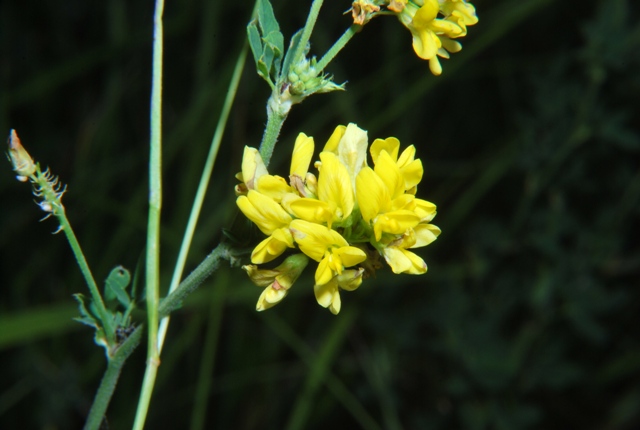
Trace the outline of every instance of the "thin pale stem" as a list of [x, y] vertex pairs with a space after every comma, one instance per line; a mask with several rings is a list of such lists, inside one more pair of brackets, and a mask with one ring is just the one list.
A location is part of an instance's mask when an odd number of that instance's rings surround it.
[[164, 5], [164, 0], [156, 0], [154, 22], [151, 103], [150, 171], [149, 214], [147, 240], [146, 271], [146, 295], [148, 322], [148, 341], [147, 364], [133, 428], [137, 430], [142, 430], [145, 422], [159, 364], [158, 335], [159, 274], [160, 234], [160, 215], [162, 198], [161, 163], [162, 78], [163, 44], [163, 24], [162, 20]]
[[321, 71], [325, 69], [326, 67], [344, 47], [350, 40], [354, 35], [362, 29], [362, 25], [352, 24], [343, 34], [325, 54], [319, 61], [316, 65], [316, 69]]
[[[229, 87], [211, 144], [209, 153], [207, 157], [193, 204], [170, 285], [169, 294], [173, 292], [178, 286], [183, 274], [186, 261], [196, 227], [213, 170], [222, 138], [224, 133], [230, 111], [236, 95], [248, 51], [248, 43], [245, 42], [236, 63]], [[159, 353], [161, 352], [168, 327], [170, 321], [170, 317], [166, 317], [161, 320], [158, 337], [158, 345]]]

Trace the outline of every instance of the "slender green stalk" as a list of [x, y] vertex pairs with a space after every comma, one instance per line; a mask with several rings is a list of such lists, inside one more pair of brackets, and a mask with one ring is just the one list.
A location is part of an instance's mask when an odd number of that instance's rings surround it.
[[[212, 141], [211, 142], [210, 148], [201, 177], [183, 239], [174, 271], [169, 289], [169, 294], [173, 292], [178, 286], [183, 274], [184, 268], [193, 237], [213, 170], [216, 159], [231, 108], [236, 95], [248, 51], [248, 43], [245, 42], [238, 58], [236, 64], [229, 87]], [[161, 320], [158, 336], [158, 345], [159, 353], [161, 352], [170, 320], [169, 316]]]
[[268, 166], [276, 143], [282, 127], [288, 115], [280, 113], [276, 110], [268, 109], [268, 118], [267, 123], [259, 151], [265, 165]]
[[354, 35], [362, 29], [362, 25], [352, 24], [343, 34], [316, 64], [316, 69], [321, 71], [325, 69], [326, 67], [344, 47], [350, 40]]
[[149, 176], [150, 181], [148, 230], [147, 237], [146, 274], [146, 296], [148, 320], [148, 341], [147, 364], [133, 429], [143, 430], [159, 364], [158, 334], [159, 275], [160, 215], [162, 199], [161, 162], [162, 78], [163, 44], [163, 24], [162, 20], [164, 5], [164, 0], [156, 0], [154, 22], [151, 103], [150, 171]]
[[[266, 166], [268, 166], [271, 157], [281, 129], [283, 124], [286, 119], [291, 106], [291, 102], [287, 100], [282, 100], [281, 95], [276, 88], [274, 91], [267, 104], [267, 111], [268, 117], [267, 124], [260, 147], [260, 154]], [[308, 43], [319, 13], [323, 0], [314, 0], [311, 7], [307, 20], [303, 28], [300, 40], [294, 53], [292, 64], [298, 63], [302, 58], [304, 50]]]
[[323, 0], [314, 0], [311, 7], [307, 20], [303, 29], [300, 41], [294, 53], [292, 64], [298, 63], [302, 58], [303, 52], [309, 41], [312, 32], [316, 22]]
[[60, 204], [61, 211], [55, 214], [60, 223], [60, 227], [65, 234], [89, 289], [101, 320], [102, 320], [103, 326], [109, 347], [109, 351], [108, 355], [111, 356], [111, 349], [116, 344], [115, 339], [115, 332], [110, 315], [105, 306], [97, 285], [78, 241], [68, 220], [63, 206]]

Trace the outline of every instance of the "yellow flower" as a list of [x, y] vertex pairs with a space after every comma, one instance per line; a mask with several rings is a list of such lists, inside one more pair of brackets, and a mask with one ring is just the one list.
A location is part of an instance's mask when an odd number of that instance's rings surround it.
[[413, 229], [409, 230], [402, 236], [386, 244], [382, 250], [382, 254], [394, 273], [421, 274], [427, 272], [427, 266], [423, 259], [412, 252], [407, 250], [407, 248], [415, 248], [425, 246], [434, 241], [440, 233], [440, 229], [434, 225], [428, 224], [420, 224]]
[[302, 252], [319, 263], [318, 267], [315, 274], [315, 280], [317, 285], [322, 285], [328, 283], [334, 276], [342, 274], [345, 267], [350, 267], [360, 263], [366, 259], [366, 254], [360, 249], [349, 244], [340, 233], [321, 225], [302, 220], [293, 220], [290, 225], [291, 234]]
[[[314, 139], [300, 132], [294, 146], [288, 184], [285, 179], [268, 173], [257, 150], [246, 148], [241, 179], [245, 179], [246, 192], [237, 199], [238, 208], [267, 236], [253, 251], [251, 259], [254, 264], [266, 263], [278, 257], [289, 248], [298, 248], [307, 257], [318, 262], [315, 273], [314, 292], [319, 304], [337, 315], [341, 307], [340, 289], [351, 291], [359, 287], [366, 272], [368, 276], [381, 268], [382, 255], [394, 273], [422, 274], [427, 270], [426, 263], [409, 249], [429, 245], [440, 233], [440, 229], [430, 223], [436, 214], [436, 205], [416, 197], [417, 187], [424, 175], [422, 162], [415, 158], [416, 149], [412, 144], [400, 152], [400, 143], [397, 138], [375, 139], [369, 150], [374, 167], [367, 166], [368, 133], [353, 124], [336, 128], [319, 155], [320, 161], [315, 164], [319, 172], [317, 178], [308, 171], [314, 149]], [[267, 309], [283, 299], [293, 281], [282, 274], [291, 270], [283, 264], [273, 269], [261, 269], [252, 265], [244, 267], [256, 284], [265, 288], [258, 302], [258, 310]]]
[[314, 292], [318, 303], [322, 306], [329, 309], [334, 315], [338, 314], [341, 308], [341, 301], [339, 293], [340, 288], [348, 291], [352, 291], [356, 289], [360, 286], [364, 272], [363, 268], [353, 270], [345, 270], [339, 275], [334, 276], [328, 283], [322, 285], [316, 284], [314, 286]]
[[272, 199], [254, 190], [249, 190], [247, 196], [240, 196], [237, 200], [237, 204], [240, 210], [252, 221], [256, 224], [261, 231], [269, 237], [258, 244], [252, 253], [251, 259], [254, 264], [259, 264], [271, 261], [283, 253], [287, 247], [294, 248], [293, 240], [288, 228], [291, 221], [291, 216], [277, 203]]
[[265, 288], [260, 296], [256, 306], [256, 311], [261, 311], [269, 308], [280, 302], [288, 293], [288, 291], [300, 275], [308, 263], [308, 258], [303, 254], [296, 254], [288, 257], [282, 264], [273, 269], [259, 269], [254, 265], [246, 265], [241, 267], [246, 271], [250, 278], [257, 286]]
[[[438, 57], [449, 58], [449, 52], [457, 52], [461, 50], [461, 45], [452, 39], [465, 36], [467, 32], [466, 26], [473, 25], [478, 22], [473, 5], [463, 0], [409, 0], [405, 6], [396, 14], [403, 25], [408, 28], [413, 37], [413, 49], [419, 57], [428, 61], [431, 72], [435, 75], [440, 75], [442, 70]], [[442, 18], [437, 17], [440, 13]]]

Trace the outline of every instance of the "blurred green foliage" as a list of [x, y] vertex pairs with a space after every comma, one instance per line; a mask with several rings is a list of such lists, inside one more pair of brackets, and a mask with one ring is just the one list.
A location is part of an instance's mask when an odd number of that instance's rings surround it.
[[[326, 70], [347, 83], [347, 92], [313, 97], [293, 109], [275, 153], [272, 169], [286, 168], [295, 135], [303, 130], [321, 145], [338, 123], [357, 122], [372, 138], [392, 136], [417, 147], [426, 172], [418, 195], [438, 204], [441, 237], [421, 253], [431, 268], [424, 277], [394, 276], [385, 271], [366, 281], [356, 293], [343, 293], [343, 312], [336, 318], [314, 302], [310, 274], [300, 279], [285, 302], [262, 314], [253, 311], [259, 292], [239, 269], [223, 269], [200, 288], [172, 319], [147, 428], [321, 429], [326, 427], [376, 429], [631, 429], [640, 427], [640, 251], [637, 233], [640, 229], [640, 31], [638, 3], [630, 1], [481, 0], [474, 2], [481, 20], [463, 41], [464, 50], [443, 63], [444, 75], [435, 78], [412, 51], [410, 34], [392, 18], [373, 19]], [[104, 280], [116, 264], [135, 269], [145, 243], [152, 3], [123, 1], [46, 3], [28, 0], [0, 3], [0, 130], [16, 129], [29, 152], [70, 186], [63, 202], [96, 277]], [[104, 352], [92, 343], [93, 332], [70, 319], [78, 314], [72, 294], [87, 291], [63, 236], [50, 234], [58, 227], [50, 220], [41, 222], [27, 185], [14, 181], [8, 162], [0, 175], [2, 292], [0, 296], [0, 428], [71, 429], [82, 425], [105, 365]], [[163, 277], [168, 280], [235, 57], [243, 42], [253, 2], [187, 1], [167, 2], [164, 99], [165, 193], [163, 212]], [[258, 145], [265, 120], [265, 102], [270, 90], [253, 70], [246, 69], [189, 261], [192, 268], [212, 249], [235, 215], [233, 189], [244, 145]], [[108, 414], [109, 429], [127, 428], [132, 423], [144, 366], [143, 347], [127, 362]], [[321, 55], [349, 24], [346, 2], [327, 2], [312, 38], [312, 54]], [[274, 11], [287, 38], [304, 23], [308, 3], [274, 0]], [[139, 310], [133, 320], [145, 320]]]

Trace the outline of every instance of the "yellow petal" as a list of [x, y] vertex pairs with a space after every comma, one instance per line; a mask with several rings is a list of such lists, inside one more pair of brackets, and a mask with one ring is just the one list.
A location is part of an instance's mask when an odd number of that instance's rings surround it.
[[270, 235], [276, 229], [288, 226], [291, 219], [290, 215], [277, 203], [272, 199], [253, 190], [249, 190], [247, 196], [240, 196], [237, 200], [237, 204], [241, 211], [253, 222], [257, 225], [264, 234]]
[[351, 181], [352, 189], [355, 189], [355, 180], [361, 168], [366, 166], [366, 153], [368, 142], [367, 132], [351, 122], [347, 127], [344, 134], [339, 143], [338, 148], [338, 157], [340, 161], [346, 168]]
[[408, 230], [416, 226], [420, 221], [420, 219], [414, 212], [406, 210], [398, 210], [379, 215], [374, 221], [374, 232], [377, 241], [380, 241], [382, 233], [399, 234], [403, 234]]
[[[434, 59], [441, 44], [440, 40], [434, 32], [428, 29], [413, 29], [411, 31], [413, 38], [413, 47], [416, 54], [421, 58], [427, 60]], [[437, 75], [439, 73], [433, 73]]]
[[409, 248], [416, 248], [425, 246], [433, 242], [440, 235], [441, 231], [437, 226], [430, 224], [420, 224], [413, 228], [416, 236], [416, 243]]
[[255, 189], [256, 181], [262, 176], [268, 173], [263, 161], [257, 149], [246, 146], [245, 145], [242, 163], [242, 176], [245, 183], [249, 189]]
[[282, 300], [287, 294], [289, 290], [283, 289], [275, 290], [270, 287], [266, 287], [263, 291], [258, 300], [256, 307], [256, 311], [262, 311], [270, 308], [274, 306]]
[[439, 11], [439, 7], [438, 0], [425, 0], [424, 3], [418, 10], [415, 14], [412, 21], [413, 25], [419, 27], [424, 27], [431, 24], [436, 18]]
[[327, 142], [324, 147], [322, 151], [334, 152], [337, 156], [338, 152], [338, 147], [339, 143], [346, 131], [346, 126], [340, 125], [336, 127], [336, 128]]
[[419, 184], [423, 175], [423, 168], [421, 160], [414, 160], [416, 150], [414, 145], [410, 145], [401, 154], [397, 162], [399, 168], [405, 181], [405, 190], [409, 189]]
[[437, 56], [432, 56], [434, 57], [429, 58], [429, 67], [433, 75], [438, 76], [442, 73], [442, 68]]
[[341, 298], [339, 294], [340, 293], [336, 293], [332, 302], [330, 306], [329, 305], [329, 309], [332, 314], [336, 315], [340, 312], [341, 308]]
[[334, 276], [334, 272], [331, 267], [332, 259], [332, 255], [328, 255], [320, 261], [317, 268], [315, 275], [315, 281], [316, 285], [323, 285], [328, 283]]
[[[333, 253], [337, 258], [338, 256], [342, 266], [346, 267], [350, 267], [362, 262], [367, 259], [365, 252], [359, 248], [351, 246], [346, 246], [334, 250]], [[343, 270], [335, 270], [340, 274]]]
[[389, 191], [389, 196], [392, 200], [403, 194], [405, 189], [404, 187], [405, 181], [396, 163], [387, 152], [383, 150], [380, 153], [378, 157], [377, 162], [374, 168], [375, 173], [380, 177], [387, 187]]
[[435, 217], [436, 213], [436, 205], [432, 203], [422, 199], [414, 199], [415, 206], [414, 211], [420, 218], [421, 222], [430, 221]]
[[339, 221], [345, 219], [351, 214], [354, 204], [354, 192], [348, 171], [345, 167], [332, 152], [321, 152], [320, 157], [322, 163], [319, 167], [320, 173], [318, 180], [318, 198], [323, 201], [327, 202], [336, 206], [336, 210], [333, 217], [334, 221]]
[[314, 148], [314, 141], [312, 137], [308, 137], [305, 133], [300, 133], [297, 138], [294, 145], [290, 170], [290, 175], [297, 175], [302, 178], [304, 178], [308, 171], [311, 160], [313, 156]]
[[277, 202], [280, 202], [285, 194], [293, 192], [292, 188], [287, 185], [285, 179], [279, 176], [265, 174], [258, 178], [255, 188], [258, 192], [271, 198]]
[[300, 198], [293, 201], [288, 202], [288, 206], [295, 217], [311, 222], [319, 224], [326, 223], [330, 228], [333, 218], [334, 208], [328, 203], [316, 199], [306, 198]]
[[400, 143], [398, 139], [394, 137], [390, 137], [386, 139], [377, 139], [371, 144], [370, 151], [374, 164], [377, 163], [377, 160], [380, 153], [383, 150], [387, 151], [393, 160], [396, 161], [398, 157]]
[[320, 262], [324, 256], [325, 252], [330, 248], [339, 248], [348, 245], [347, 241], [337, 232], [321, 225], [302, 220], [293, 220], [290, 225], [290, 230], [296, 243], [299, 245], [301, 251], [314, 260]]
[[407, 250], [395, 247], [388, 247], [383, 250], [383, 253], [385, 259], [394, 273], [422, 274], [427, 271], [426, 263], [419, 257], [415, 254]]
[[332, 305], [332, 303], [337, 299], [339, 302], [339, 292], [337, 284], [338, 283], [333, 280], [325, 284], [319, 285], [314, 285], [314, 291], [317, 302], [322, 306], [326, 308]]
[[388, 189], [380, 177], [369, 167], [365, 167], [360, 172], [356, 180], [356, 194], [357, 200], [363, 219], [368, 223], [383, 210], [386, 209], [390, 201]]
[[362, 277], [364, 273], [364, 268], [360, 268], [355, 270], [346, 270], [341, 274], [336, 276], [336, 280], [340, 288], [348, 291], [352, 291], [356, 289], [361, 285], [362, 281]]
[[287, 243], [279, 240], [273, 236], [269, 236], [257, 245], [252, 252], [251, 261], [254, 264], [262, 264], [273, 260], [282, 254], [287, 248]]

